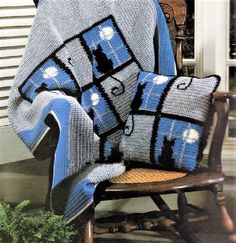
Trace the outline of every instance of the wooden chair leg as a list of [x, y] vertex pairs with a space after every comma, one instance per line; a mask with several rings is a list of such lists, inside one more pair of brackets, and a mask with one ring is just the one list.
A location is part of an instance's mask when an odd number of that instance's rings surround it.
[[187, 200], [184, 192], [178, 192], [178, 204], [179, 214], [179, 218], [177, 226], [177, 229], [180, 234], [186, 242], [191, 243], [196, 243], [196, 242], [200, 243], [200, 240], [195, 237], [195, 236], [191, 234], [189, 227], [188, 214], [187, 204]]
[[50, 199], [52, 184], [53, 176], [53, 172], [54, 158], [51, 158], [49, 167], [49, 171], [48, 176], [49, 174], [48, 181], [48, 187], [45, 203], [45, 209], [46, 211], [50, 211], [51, 210], [50, 205]]
[[81, 237], [81, 243], [93, 243], [93, 220], [91, 219], [87, 221], [82, 228]]
[[93, 234], [94, 216], [94, 207], [92, 206], [86, 210], [80, 217], [82, 222], [80, 223], [82, 223], [79, 229], [79, 233], [81, 240], [80, 242], [83, 243], [93, 243]]
[[223, 193], [223, 185], [221, 184], [215, 184], [214, 186], [213, 184], [212, 190], [215, 195], [215, 201], [220, 210], [222, 221], [224, 227], [229, 234], [229, 241], [234, 242], [236, 242], [236, 235], [234, 231], [234, 225], [233, 221], [230, 216], [226, 208], [225, 203], [225, 197]]
[[152, 195], [151, 197], [152, 199], [160, 210], [167, 218], [171, 219], [176, 222], [176, 225], [174, 225], [175, 228], [179, 233], [184, 240], [189, 243], [200, 243], [200, 240], [195, 238], [190, 232], [189, 229], [189, 223], [187, 215], [187, 200], [184, 193], [180, 192], [178, 194], [178, 207], [179, 217], [177, 217], [175, 213], [171, 210], [165, 202], [160, 195]]
[[176, 215], [169, 207], [165, 202], [160, 195], [156, 194], [155, 195], [151, 195], [151, 197], [153, 201], [160, 210], [163, 215], [168, 218], [176, 222], [178, 221], [178, 219]]
[[[80, 219], [75, 220], [75, 224], [78, 225], [79, 230], [78, 231], [78, 237], [75, 237], [74, 241], [72, 242], [77, 243], [93, 243], [93, 234], [94, 214], [94, 207], [92, 206], [84, 212], [79, 218]], [[50, 162], [49, 171], [49, 177], [48, 190], [46, 198], [45, 206], [45, 210], [50, 210], [50, 195], [52, 183], [53, 173], [53, 165], [54, 159], [52, 158]]]

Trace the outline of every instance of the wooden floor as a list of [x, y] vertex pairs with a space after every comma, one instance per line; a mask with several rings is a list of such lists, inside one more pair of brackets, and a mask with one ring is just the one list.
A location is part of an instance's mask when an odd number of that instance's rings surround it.
[[[184, 243], [185, 241], [180, 238], [176, 233], [172, 232], [163, 231], [155, 232], [139, 231], [135, 231], [127, 234], [120, 233], [114, 234], [107, 234], [95, 236], [95, 243], [152, 243], [165, 243], [169, 242]], [[212, 219], [207, 221], [204, 223], [200, 223], [196, 224], [192, 227], [191, 231], [199, 240], [199, 242], [206, 243], [222, 243], [226, 242], [226, 235], [220, 224], [220, 218], [212, 217]]]
[[[182, 243], [186, 242], [180, 238], [176, 233], [172, 232], [163, 231], [155, 232], [140, 231], [136, 231], [131, 233], [125, 234], [117, 233], [119, 234], [107, 234], [95, 236], [95, 243], [142, 243], [158, 243], [156, 242], [163, 243], [171, 242]], [[212, 217], [212, 219], [207, 221], [204, 223], [200, 223], [196, 224], [192, 227], [191, 231], [199, 240], [199, 242], [206, 243], [222, 243], [226, 242], [226, 235], [220, 224], [220, 218]]]

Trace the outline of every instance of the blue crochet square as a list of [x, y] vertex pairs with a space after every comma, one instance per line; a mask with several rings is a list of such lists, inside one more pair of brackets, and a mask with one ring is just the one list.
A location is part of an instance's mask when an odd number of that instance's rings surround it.
[[171, 81], [173, 77], [169, 77], [160, 75], [156, 75], [151, 73], [141, 72], [138, 79], [136, 90], [136, 94], [134, 98], [133, 103], [138, 102], [139, 106], [135, 108], [140, 111], [149, 111], [156, 112], [156, 110], [159, 104], [162, 94], [169, 82], [171, 82]]
[[61, 67], [58, 59], [56, 63], [55, 58], [50, 58], [40, 66], [38, 68], [23, 84], [20, 88], [21, 95], [26, 99], [32, 102], [38, 94], [39, 93], [45, 90], [68, 90], [75, 95], [78, 91], [78, 85], [75, 80], [66, 68], [61, 68]]
[[112, 72], [113, 74], [119, 67], [123, 66], [128, 65], [128, 62], [132, 60], [131, 52], [126, 43], [113, 17], [111, 16], [101, 21], [82, 33], [80, 38], [82, 43], [88, 54], [91, 60], [93, 66], [93, 70], [95, 78], [98, 79], [103, 78], [107, 74]]
[[82, 106], [88, 114], [92, 117], [94, 121], [95, 131], [100, 135], [106, 132], [119, 125], [119, 124], [115, 116], [105, 99], [95, 85], [93, 87], [83, 92], [82, 95], [81, 104]]
[[179, 120], [171, 119], [163, 117], [159, 122], [159, 126], [156, 134], [155, 153], [155, 161], [160, 165], [164, 167], [168, 167], [170, 169], [184, 169], [189, 171], [193, 171], [196, 167], [196, 163], [199, 152], [199, 148], [201, 139], [201, 135], [203, 131], [203, 127], [192, 123]]

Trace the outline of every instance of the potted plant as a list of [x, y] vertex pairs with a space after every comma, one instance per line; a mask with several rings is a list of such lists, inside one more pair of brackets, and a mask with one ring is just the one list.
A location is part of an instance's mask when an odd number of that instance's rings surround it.
[[25, 212], [25, 207], [31, 203], [28, 201], [24, 201], [17, 206], [12, 208], [9, 204], [4, 203], [0, 203], [0, 242], [3, 243], [42, 243], [52, 242], [65, 243], [71, 242], [72, 238], [75, 234], [72, 226], [68, 226], [65, 219], [61, 216], [56, 215], [51, 212], [41, 210], [34, 213]]

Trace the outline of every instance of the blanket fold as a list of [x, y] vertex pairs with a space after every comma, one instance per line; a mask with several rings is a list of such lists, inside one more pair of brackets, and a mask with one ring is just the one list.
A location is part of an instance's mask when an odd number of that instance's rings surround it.
[[[59, 132], [54, 157], [51, 206], [57, 213], [64, 214], [69, 222], [89, 206], [93, 201], [93, 194], [98, 183], [119, 175], [125, 171], [125, 167], [122, 163], [104, 164], [119, 146], [124, 126], [130, 111], [130, 106], [136, 83], [138, 73], [142, 70], [153, 72], [155, 67], [155, 60], [158, 59], [158, 70], [159, 74], [174, 75], [176, 71], [174, 60], [165, 19], [157, 0], [90, 0], [41, 0], [39, 4], [23, 59], [10, 92], [9, 105], [9, 119], [14, 130], [32, 152], [36, 151], [51, 129]], [[154, 50], [154, 34], [158, 32], [158, 50]], [[96, 160], [104, 163], [94, 164]]]

